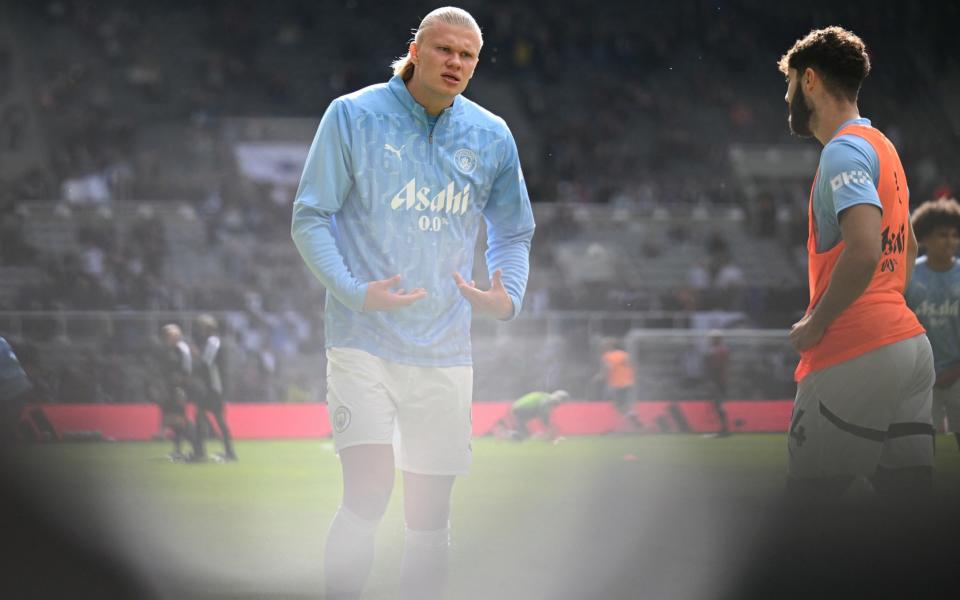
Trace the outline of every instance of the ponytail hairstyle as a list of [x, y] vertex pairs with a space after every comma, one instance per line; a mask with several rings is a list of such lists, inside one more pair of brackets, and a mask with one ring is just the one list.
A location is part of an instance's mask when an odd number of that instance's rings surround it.
[[[476, 32], [480, 38], [482, 46], [482, 33], [478, 24], [471, 14], [464, 10], [456, 7], [447, 6], [435, 9], [424, 17], [410, 42], [419, 44], [424, 30], [439, 23], [444, 23], [450, 25], [470, 28]], [[399, 75], [405, 81], [409, 81], [413, 74], [415, 66], [409, 51], [405, 55], [393, 61], [391, 65], [394, 75]]]

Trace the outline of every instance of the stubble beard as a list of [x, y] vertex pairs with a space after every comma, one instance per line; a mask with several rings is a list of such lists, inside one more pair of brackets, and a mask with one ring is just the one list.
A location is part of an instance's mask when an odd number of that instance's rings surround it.
[[792, 134], [802, 138], [809, 138], [814, 136], [810, 126], [813, 110], [809, 107], [801, 87], [798, 85], [794, 95], [789, 105], [789, 126]]

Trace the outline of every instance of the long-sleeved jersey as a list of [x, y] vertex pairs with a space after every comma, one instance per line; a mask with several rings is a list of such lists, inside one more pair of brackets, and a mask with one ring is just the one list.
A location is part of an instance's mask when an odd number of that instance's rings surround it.
[[[325, 319], [327, 347], [353, 347], [392, 361], [421, 366], [472, 365], [470, 338], [471, 307], [458, 290], [452, 276], [455, 271], [470, 282], [477, 236], [483, 218], [487, 227], [487, 261], [489, 272], [502, 269], [503, 283], [513, 303], [513, 317], [520, 311], [529, 271], [529, 251], [535, 225], [514, 139], [504, 121], [461, 95], [433, 121], [410, 94], [401, 78], [396, 76], [386, 83], [371, 86], [334, 100], [325, 112], [307, 157], [293, 209], [292, 236], [306, 264], [326, 288]], [[402, 289], [426, 288], [428, 297], [396, 311], [362, 311], [368, 282], [400, 274]]]

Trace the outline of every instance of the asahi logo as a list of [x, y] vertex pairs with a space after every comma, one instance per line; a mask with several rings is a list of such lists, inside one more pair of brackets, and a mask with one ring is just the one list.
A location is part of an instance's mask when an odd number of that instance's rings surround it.
[[445, 188], [434, 194], [428, 186], [418, 187], [415, 178], [408, 181], [404, 186], [392, 199], [390, 205], [393, 210], [407, 210], [428, 211], [436, 213], [445, 213], [451, 215], [461, 215], [465, 214], [469, 205], [471, 189], [468, 183], [461, 192], [456, 192], [454, 182], [450, 181]]
[[931, 318], [940, 317], [956, 317], [960, 316], [960, 300], [950, 301], [948, 300], [938, 304], [924, 300], [916, 309], [915, 312], [918, 317], [927, 317]]

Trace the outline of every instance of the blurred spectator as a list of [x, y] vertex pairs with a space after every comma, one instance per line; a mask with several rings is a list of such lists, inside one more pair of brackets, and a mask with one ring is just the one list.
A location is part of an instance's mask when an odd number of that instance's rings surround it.
[[14, 211], [0, 216], [0, 265], [15, 265], [30, 264], [37, 256], [35, 248], [25, 240], [23, 235], [24, 217], [20, 214]]
[[188, 457], [182, 453], [182, 444], [185, 439], [193, 445], [193, 455], [199, 455], [196, 439], [195, 426], [188, 417], [187, 412], [188, 396], [192, 371], [192, 355], [189, 346], [183, 338], [182, 332], [179, 326], [173, 323], [164, 325], [161, 331], [161, 346], [159, 350], [158, 360], [162, 382], [162, 395], [159, 400], [162, 431], [169, 428], [173, 436], [173, 451], [167, 456], [174, 461], [182, 461]]
[[28, 397], [33, 389], [33, 385], [28, 378], [10, 344], [4, 338], [0, 336], [0, 448], [15, 441], [21, 413], [26, 405]]
[[273, 345], [268, 337], [262, 337], [260, 346], [251, 355], [246, 368], [250, 396], [248, 400], [254, 402], [266, 402], [270, 403], [277, 402], [280, 397], [277, 390], [279, 371], [279, 358], [273, 349]]
[[724, 403], [727, 395], [729, 365], [730, 359], [730, 350], [724, 341], [723, 334], [715, 330], [710, 332], [708, 336], [709, 346], [705, 358], [705, 373], [710, 386], [710, 396], [719, 420], [720, 426], [719, 436], [726, 436], [730, 435]]
[[227, 376], [226, 353], [218, 332], [219, 326], [215, 318], [207, 313], [196, 318], [193, 327], [193, 340], [192, 357], [193, 371], [197, 384], [191, 398], [196, 404], [196, 448], [194, 460], [201, 461], [206, 459], [205, 442], [208, 432], [206, 413], [210, 413], [216, 420], [224, 447], [224, 453], [214, 456], [219, 460], [236, 462], [237, 458], [233, 445], [231, 432], [225, 417], [225, 391], [227, 387]]

